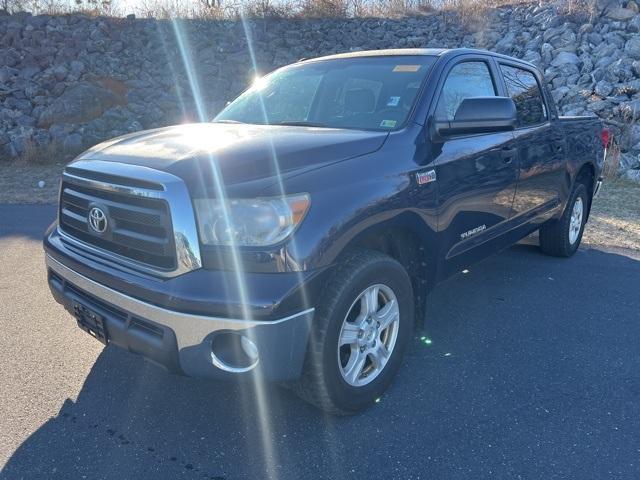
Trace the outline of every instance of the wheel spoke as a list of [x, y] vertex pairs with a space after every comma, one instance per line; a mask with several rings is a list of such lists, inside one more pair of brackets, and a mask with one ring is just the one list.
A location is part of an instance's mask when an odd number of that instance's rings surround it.
[[358, 335], [360, 331], [359, 325], [354, 323], [344, 322], [340, 336], [340, 341], [339, 346], [346, 345], [356, 344], [358, 340]]
[[388, 328], [398, 317], [399, 313], [397, 304], [396, 300], [390, 300], [382, 309], [375, 314], [376, 320], [380, 323], [379, 330], [381, 332]]
[[383, 342], [379, 342], [376, 347], [376, 348], [372, 350], [369, 354], [371, 357], [376, 369], [381, 369], [386, 363], [389, 357], [389, 352]]
[[371, 315], [375, 314], [379, 307], [378, 300], [379, 290], [379, 286], [373, 286], [365, 291], [362, 297], [362, 302], [361, 306], [362, 308], [361, 312]]
[[353, 349], [347, 365], [344, 370], [344, 378], [352, 384], [356, 383], [362, 372], [367, 358], [367, 355], [363, 353], [358, 349]]

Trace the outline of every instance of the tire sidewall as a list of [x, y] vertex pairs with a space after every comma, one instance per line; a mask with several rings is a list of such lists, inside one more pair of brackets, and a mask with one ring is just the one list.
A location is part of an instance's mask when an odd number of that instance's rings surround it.
[[[378, 397], [384, 392], [401, 364], [404, 351], [412, 333], [414, 316], [413, 292], [409, 277], [400, 264], [389, 258], [371, 262], [358, 271], [350, 283], [342, 290], [332, 311], [329, 315], [329, 322], [323, 350], [323, 373], [330, 395], [346, 410], [358, 411]], [[380, 374], [368, 384], [358, 387], [351, 386], [343, 379], [338, 362], [338, 340], [344, 319], [355, 300], [366, 288], [379, 283], [389, 286], [396, 296], [400, 314], [399, 328], [395, 346], [389, 360]]]

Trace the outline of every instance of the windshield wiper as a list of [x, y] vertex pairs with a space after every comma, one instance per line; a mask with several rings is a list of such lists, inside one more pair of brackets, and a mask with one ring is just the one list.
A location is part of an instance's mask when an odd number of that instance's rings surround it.
[[315, 127], [332, 128], [330, 127], [329, 127], [325, 124], [315, 122], [301, 121], [285, 121], [281, 122], [273, 123], [271, 125], [294, 126], [302, 126]]
[[[300, 126], [315, 127], [332, 128], [322, 123], [303, 121], [284, 121], [280, 122], [271, 123], [268, 125], [291, 126]], [[240, 124], [246, 124], [246, 122], [239, 121], [230, 119], [221, 119], [219, 120], [212, 120], [211, 124], [212, 123]]]
[[229, 119], [222, 119], [218, 120], [212, 120], [212, 123], [219, 123], [238, 124], [244, 124], [245, 122]]

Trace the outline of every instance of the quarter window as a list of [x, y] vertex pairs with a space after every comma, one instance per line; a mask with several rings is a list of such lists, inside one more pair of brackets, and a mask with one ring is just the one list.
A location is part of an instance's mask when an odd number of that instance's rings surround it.
[[436, 113], [439, 119], [453, 120], [456, 112], [459, 106], [464, 99], [474, 97], [479, 97], [496, 96], [495, 87], [488, 67], [485, 62], [476, 61], [474, 62], [465, 62], [455, 65], [449, 73], [442, 90], [436, 109]]
[[547, 114], [538, 83], [533, 73], [520, 68], [504, 65], [499, 66], [503, 74], [508, 94], [512, 99], [516, 106], [519, 127], [524, 127], [543, 123], [547, 118]]

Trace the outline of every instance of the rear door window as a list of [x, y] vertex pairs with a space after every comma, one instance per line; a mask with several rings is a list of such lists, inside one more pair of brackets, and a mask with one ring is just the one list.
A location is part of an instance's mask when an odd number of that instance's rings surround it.
[[508, 94], [512, 99], [516, 106], [519, 127], [524, 127], [536, 125], [545, 122], [547, 118], [547, 114], [541, 91], [536, 78], [532, 72], [521, 68], [501, 64], [500, 66], [505, 82]]
[[468, 61], [457, 64], [451, 69], [443, 86], [436, 109], [436, 114], [439, 119], [453, 120], [457, 109], [464, 99], [474, 97], [479, 97], [496, 96], [496, 90], [488, 65], [482, 61]]

